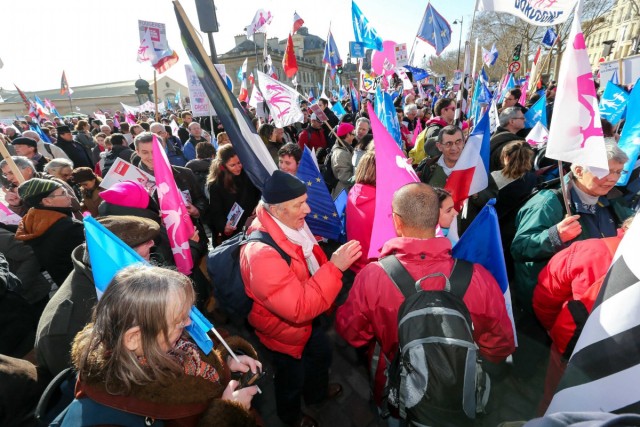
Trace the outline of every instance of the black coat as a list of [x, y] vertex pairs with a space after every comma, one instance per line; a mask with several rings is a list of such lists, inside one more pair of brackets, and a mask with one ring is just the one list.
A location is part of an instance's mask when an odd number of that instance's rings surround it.
[[237, 203], [244, 209], [243, 215], [238, 223], [236, 233], [240, 232], [246, 221], [252, 214], [260, 199], [261, 193], [253, 184], [244, 170], [241, 174], [233, 179], [236, 187], [236, 193], [231, 193], [224, 189], [222, 182], [217, 181], [209, 184], [208, 188], [210, 201], [209, 202], [208, 223], [214, 236], [221, 233], [224, 241], [231, 236], [224, 235], [224, 229], [227, 222], [227, 217], [234, 204]]
[[56, 145], [63, 150], [74, 164], [74, 168], [83, 167], [88, 167], [92, 169], [94, 168], [94, 163], [92, 159], [92, 155], [86, 147], [74, 140], [70, 141], [66, 141], [61, 138], [58, 138]]

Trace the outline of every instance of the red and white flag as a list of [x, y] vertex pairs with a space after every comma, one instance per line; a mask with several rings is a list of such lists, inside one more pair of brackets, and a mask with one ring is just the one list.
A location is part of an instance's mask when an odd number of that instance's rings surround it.
[[489, 116], [486, 112], [480, 120], [467, 141], [460, 156], [447, 180], [445, 187], [452, 195], [456, 210], [461, 211], [463, 203], [470, 195], [474, 195], [488, 187], [489, 148], [490, 146]]
[[304, 20], [296, 13], [298, 12], [294, 12], [293, 21], [293, 25], [292, 34], [294, 34], [303, 26], [304, 22]]
[[245, 58], [245, 59], [242, 66], [242, 81], [240, 90], [238, 98], [241, 101], [248, 101], [247, 74], [248, 58]]
[[591, 68], [580, 21], [580, 7], [577, 7], [560, 68], [554, 110], [562, 112], [562, 120], [554, 120], [551, 124], [546, 152], [546, 156], [550, 158], [589, 167], [591, 172], [599, 178], [606, 176], [609, 172], [608, 162], [605, 147], [596, 92]]
[[189, 242], [195, 231], [191, 218], [186, 208], [182, 194], [178, 189], [165, 151], [154, 134], [153, 139], [153, 152], [154, 172], [162, 220], [167, 232], [175, 263], [179, 272], [189, 275], [194, 267]]
[[[537, 87], [537, 81], [538, 79], [536, 75], [537, 71], [537, 66], [541, 53], [541, 46], [539, 46], [534, 57], [530, 73], [529, 78], [528, 92], [532, 92], [537, 90], [536, 85]], [[520, 103], [523, 105], [525, 103]]]

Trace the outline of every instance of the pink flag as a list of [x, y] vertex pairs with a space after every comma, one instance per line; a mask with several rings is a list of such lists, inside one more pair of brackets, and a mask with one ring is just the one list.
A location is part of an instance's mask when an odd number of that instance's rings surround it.
[[128, 112], [125, 113], [125, 118], [126, 122], [130, 125], [135, 125], [136, 123], [135, 117], [132, 113]]
[[116, 113], [113, 117], [113, 121], [114, 127], [119, 128], [120, 128], [119, 116]]
[[9, 225], [16, 225], [20, 223], [22, 219], [21, 217], [9, 209], [4, 203], [0, 203], [0, 222]]
[[591, 68], [583, 34], [581, 29], [579, 5], [576, 10], [570, 33], [558, 76], [558, 86], [556, 94], [554, 110], [562, 112], [562, 120], [554, 120], [550, 128], [546, 153], [546, 157], [590, 167], [591, 172], [600, 178], [606, 176], [609, 172], [608, 162], [605, 148], [595, 87]]
[[160, 145], [154, 134], [153, 139], [153, 153], [154, 171], [162, 220], [167, 232], [171, 248], [178, 271], [186, 275], [190, 274], [194, 267], [189, 244], [189, 239], [194, 235], [194, 226], [187, 210], [182, 196], [176, 185], [171, 168], [164, 149]]
[[489, 118], [486, 112], [480, 120], [467, 141], [461, 154], [446, 182], [445, 189], [451, 192], [456, 210], [461, 211], [463, 202], [471, 195], [473, 195], [487, 188], [488, 184], [489, 150], [490, 143]]
[[531, 77], [527, 77], [521, 89], [521, 97], [520, 97], [518, 102], [522, 105], [524, 106], [526, 103], [528, 88], [529, 81]]
[[416, 125], [414, 129], [414, 132], [412, 140], [412, 146], [415, 146], [417, 138], [422, 131], [423, 130], [421, 122], [422, 121], [418, 118], [416, 122]]
[[391, 216], [393, 193], [406, 184], [420, 181], [404, 154], [377, 117], [371, 103], [367, 103], [368, 111], [375, 142], [376, 162], [376, 201], [375, 214], [368, 257], [373, 258], [378, 258], [382, 246], [390, 239], [396, 237], [396, 235]]

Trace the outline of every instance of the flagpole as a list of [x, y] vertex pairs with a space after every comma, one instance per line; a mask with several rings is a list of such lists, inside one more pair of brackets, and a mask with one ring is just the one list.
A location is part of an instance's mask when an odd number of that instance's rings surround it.
[[325, 87], [326, 77], [328, 66], [329, 65], [325, 63], [325, 67], [323, 77], [322, 90], [322, 94], [319, 94], [318, 99], [325, 93]]
[[159, 122], [158, 103], [157, 83], [157, 78], [156, 71], [154, 68], [154, 93], [155, 113], [155, 118], [156, 122]]
[[568, 191], [566, 183], [565, 183], [563, 167], [563, 162], [560, 160], [558, 160], [559, 176], [561, 185], [561, 189], [563, 197], [563, 199], [566, 211], [566, 215], [570, 217], [571, 213], [568, 195]]
[[15, 163], [15, 162], [8, 151], [4, 143], [0, 141], [0, 153], [6, 161], [11, 171], [14, 175], [20, 184], [26, 180], [25, 179], [20, 170]]

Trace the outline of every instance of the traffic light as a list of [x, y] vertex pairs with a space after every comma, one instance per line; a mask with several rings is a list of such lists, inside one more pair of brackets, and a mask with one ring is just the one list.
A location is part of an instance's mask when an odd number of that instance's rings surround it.
[[522, 44], [519, 44], [515, 46], [512, 57], [513, 61], [519, 61], [520, 59]]
[[338, 74], [342, 74], [343, 72], [343, 68], [340, 64], [338, 67], [337, 65], [337, 72]]

